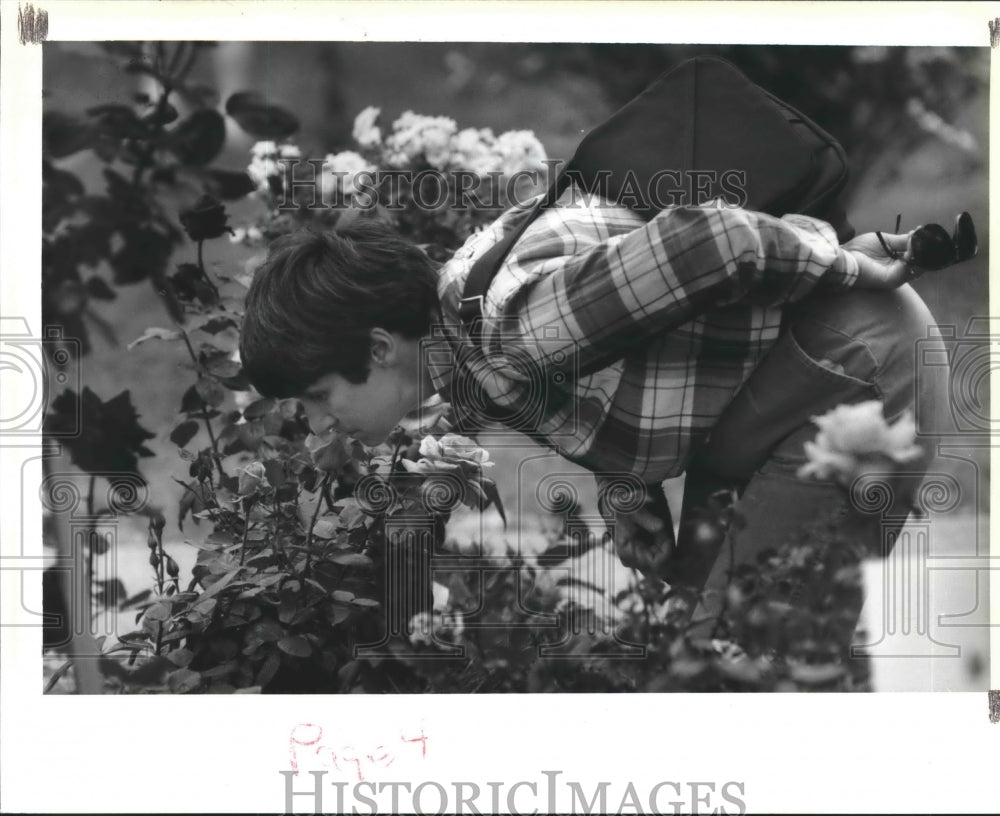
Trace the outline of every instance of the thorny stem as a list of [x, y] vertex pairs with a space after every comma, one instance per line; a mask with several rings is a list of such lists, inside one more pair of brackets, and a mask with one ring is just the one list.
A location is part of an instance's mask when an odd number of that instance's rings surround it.
[[254, 502], [253, 498], [248, 498], [245, 511], [244, 528], [242, 538], [240, 561], [240, 566], [244, 566], [245, 562], [248, 536], [250, 525], [250, 515]]
[[[726, 538], [728, 543], [729, 563], [727, 573], [727, 590], [732, 584], [735, 572], [735, 546], [732, 535], [727, 533]], [[719, 630], [723, 620], [728, 610], [730, 593], [727, 591], [723, 594], [722, 605], [710, 635], [714, 638], [719, 634]]]
[[[138, 155], [132, 179], [132, 187], [137, 190], [140, 186], [144, 172], [150, 167], [154, 152], [154, 148], [152, 142], [146, 142], [144, 148]], [[154, 118], [158, 121], [166, 109], [169, 97], [172, 92], [173, 88], [168, 79], [161, 76], [159, 78], [162, 85], [162, 91], [157, 102]], [[162, 133], [163, 126], [161, 123], [159, 127]]]
[[204, 239], [197, 242], [197, 264], [201, 277], [207, 282], [214, 292], [217, 299], [221, 296], [218, 288], [208, 275], [203, 262], [203, 249]]
[[[164, 570], [164, 555], [162, 543], [162, 534], [154, 528], [151, 522], [149, 530], [152, 535], [155, 536], [156, 544], [154, 552], [156, 556], [157, 562], [155, 566], [155, 582], [158, 597], [162, 597], [164, 593], [163, 568]], [[163, 621], [156, 621], [156, 630], [155, 653], [157, 656], [161, 654], [162, 648], [162, 638], [164, 625]]]
[[[218, 443], [208, 415], [209, 407], [208, 403], [198, 395], [202, 406], [202, 416], [209, 436], [212, 449], [214, 454], [213, 459], [217, 469], [219, 477], [219, 486], [222, 487], [222, 480], [226, 475], [221, 463], [221, 454], [218, 447]], [[192, 361], [197, 368], [198, 360], [186, 331], [180, 327], [180, 332]], [[199, 370], [198, 374], [199, 380], [203, 377]]]
[[644, 624], [644, 629], [643, 638], [648, 641], [649, 635], [652, 627], [649, 606], [649, 601], [646, 594], [640, 591], [643, 586], [642, 577], [636, 568], [631, 569], [633, 579], [636, 583], [637, 589], [640, 589], [639, 594], [642, 600], [642, 605]]
[[[320, 487], [320, 491], [310, 522], [305, 543], [306, 551], [306, 559], [303, 574], [304, 578], [310, 576], [311, 568], [312, 545], [314, 528], [318, 518], [319, 512], [323, 504], [322, 498], [332, 478], [332, 474], [328, 473], [324, 477]], [[303, 599], [306, 597], [303, 592]]]
[[401, 448], [404, 437], [405, 436], [401, 435], [397, 441], [391, 457], [388, 478], [391, 481], [395, 473], [399, 452]]

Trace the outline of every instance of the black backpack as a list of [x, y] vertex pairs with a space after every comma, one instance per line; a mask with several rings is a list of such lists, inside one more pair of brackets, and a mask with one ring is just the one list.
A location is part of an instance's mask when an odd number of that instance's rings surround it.
[[[854, 231], [836, 200], [848, 178], [848, 163], [843, 149], [833, 137], [801, 113], [758, 86], [727, 61], [712, 57], [698, 57], [684, 62], [660, 76], [646, 90], [585, 136], [544, 197], [509, 220], [505, 235], [473, 264], [464, 287], [459, 313], [477, 347], [481, 340], [483, 298], [511, 249], [540, 211], [552, 206], [570, 184], [625, 205], [648, 221], [663, 208], [662, 180], [689, 182], [697, 175], [702, 200], [682, 202], [699, 204], [721, 195], [731, 200], [736, 186], [746, 194], [740, 207], [779, 216], [792, 212], [815, 216], [833, 225], [841, 244], [853, 237]], [[580, 377], [594, 371], [578, 371]]]

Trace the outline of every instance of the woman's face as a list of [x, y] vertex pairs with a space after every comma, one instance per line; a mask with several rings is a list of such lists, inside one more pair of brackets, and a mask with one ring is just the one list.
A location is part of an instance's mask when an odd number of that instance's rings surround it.
[[369, 447], [383, 442], [406, 415], [418, 405], [419, 375], [416, 350], [417, 342], [374, 328], [368, 381], [358, 384], [350, 382], [340, 374], [333, 373], [325, 375], [312, 384], [299, 398], [305, 409], [311, 429], [317, 436], [334, 430], [354, 438]]

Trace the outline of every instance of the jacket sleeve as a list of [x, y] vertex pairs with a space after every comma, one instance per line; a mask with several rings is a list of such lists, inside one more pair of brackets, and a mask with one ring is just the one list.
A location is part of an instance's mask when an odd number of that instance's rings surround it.
[[678, 327], [708, 310], [740, 303], [775, 307], [798, 301], [816, 288], [846, 289], [854, 285], [858, 276], [858, 261], [839, 247], [833, 228], [824, 222], [802, 215], [775, 217], [745, 210], [710, 207], [684, 207], [665, 210], [641, 227], [592, 244], [571, 255], [530, 260], [546, 268], [511, 299], [505, 314], [518, 323], [517, 333], [505, 333], [502, 349], [529, 355], [536, 366], [579, 371], [599, 360], [613, 359], [652, 335]]

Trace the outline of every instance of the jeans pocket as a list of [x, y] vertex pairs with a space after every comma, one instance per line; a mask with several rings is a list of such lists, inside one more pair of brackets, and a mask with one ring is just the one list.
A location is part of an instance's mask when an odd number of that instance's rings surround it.
[[817, 376], [831, 378], [833, 382], [839, 381], [845, 386], [863, 389], [873, 389], [878, 395], [877, 375], [879, 366], [877, 360], [866, 344], [824, 324], [811, 321], [802, 321], [791, 326], [783, 339], [789, 346], [800, 364]]

